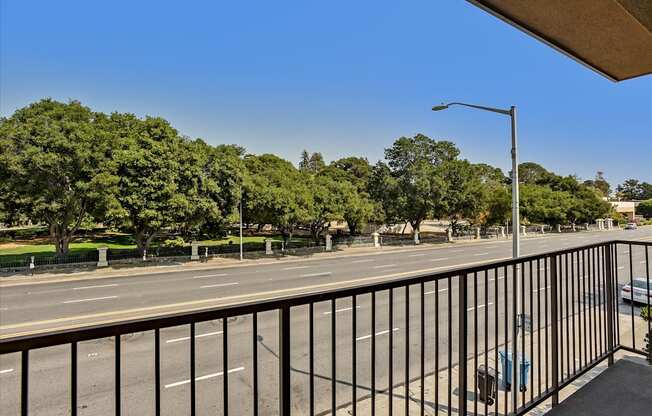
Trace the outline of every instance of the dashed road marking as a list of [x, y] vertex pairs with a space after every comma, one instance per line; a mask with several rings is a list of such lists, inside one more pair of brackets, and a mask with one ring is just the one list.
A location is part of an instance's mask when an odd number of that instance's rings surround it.
[[[348, 307], [346, 308], [337, 309], [336, 308], [335, 313], [350, 311], [354, 308], [350, 307]], [[333, 314], [332, 313], [332, 311], [327, 311], [322, 314], [327, 315]], [[361, 309], [361, 306], [356, 306], [356, 309]]]
[[5, 374], [13, 372], [14, 370], [13, 368], [10, 368], [6, 369], [0, 370], [0, 374]]
[[[216, 332], [211, 332], [198, 335], [195, 336], [195, 338], [202, 338], [212, 336], [220, 335], [224, 332], [220, 331], [214, 331]], [[166, 340], [166, 343], [175, 343], [190, 340], [189, 336], [185, 337], [182, 337]]]
[[221, 277], [228, 276], [228, 274], [224, 273], [220, 273], [218, 274], [202, 275], [198, 276], [194, 276], [193, 279], [207, 278], [214, 277]]
[[332, 275], [332, 272], [321, 272], [319, 273], [314, 273], [301, 275], [301, 277], [319, 277]]
[[385, 265], [380, 265], [372, 267], [375, 269], [387, 268], [394, 267], [397, 265], [395, 264], [387, 264]]
[[[203, 376], [195, 377], [195, 381], [200, 381], [209, 379], [221, 376], [223, 376], [224, 372], [217, 372], [209, 374]], [[168, 388], [175, 387], [191, 383], [189, 378], [181, 381], [167, 384], [163, 387]], [[233, 368], [228, 370], [229, 374], [242, 371], [244, 370], [244, 367]]]
[[[371, 334], [369, 334], [364, 336], [358, 337], [357, 336], [356, 341], [360, 341], [364, 340], [369, 339], [371, 338]], [[375, 336], [379, 336], [387, 334], [391, 331], [388, 330], [384, 330], [376, 333]], [[392, 329], [392, 332], [395, 332], [399, 330], [397, 327]]]
[[100, 288], [113, 287], [120, 286], [117, 284], [107, 284], [103, 285], [86, 286], [78, 287], [74, 287], [73, 290], [82, 290]]
[[115, 299], [119, 297], [117, 296], [107, 296], [103, 297], [91, 298], [84, 299], [80, 299], [65, 301], [61, 303], [66, 304], [78, 303], [96, 301], [102, 300]]
[[223, 283], [207, 285], [200, 286], [200, 288], [208, 288], [221, 287], [237, 285], [240, 283], [238, 282], [231, 282], [227, 283]]

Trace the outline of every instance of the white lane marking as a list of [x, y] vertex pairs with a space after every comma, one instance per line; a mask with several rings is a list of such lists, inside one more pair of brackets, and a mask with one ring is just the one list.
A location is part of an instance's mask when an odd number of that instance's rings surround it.
[[372, 262], [375, 260], [371, 259], [364, 259], [360, 260], [356, 260], [351, 262], [352, 263], [363, 263]]
[[94, 298], [80, 299], [72, 300], [61, 302], [64, 304], [68, 304], [86, 302], [102, 300], [113, 299], [118, 298], [118, 296], [107, 296], [103, 297]]
[[100, 353], [94, 352], [92, 353], [88, 353], [87, 356], [89, 358], [94, 358], [100, 355], [98, 354]]
[[[223, 331], [214, 331], [216, 332], [211, 332], [198, 335], [195, 336], [195, 338], [200, 338], [217, 335], [221, 335]], [[173, 343], [185, 341], [190, 340], [189, 336], [185, 337], [175, 338], [167, 340], [166, 339], [166, 343]]]
[[[435, 292], [435, 290], [431, 290], [431, 291], [424, 292], [424, 295], [434, 294]], [[444, 292], [448, 290], [449, 289], [445, 288], [443, 289], [439, 289], [438, 292]]]
[[391, 267], [395, 267], [397, 265], [395, 264], [388, 264], [384, 265], [380, 265], [372, 267], [375, 269], [387, 268]]
[[534, 293], [545, 290], [551, 288], [551, 286], [547, 286], [545, 287], [540, 288], [536, 289], [533, 289], [532, 292]]
[[228, 276], [228, 274], [224, 273], [220, 273], [218, 274], [202, 275], [198, 276], [194, 276], [193, 279], [205, 278], [216, 277], [221, 277]]
[[206, 285], [200, 286], [200, 288], [209, 288], [220, 287], [237, 285], [240, 283], [238, 282], [228, 282], [230, 283], [225, 283]]
[[496, 248], [499, 246], [495, 246], [494, 245], [490, 246], [485, 246], [485, 248]]
[[496, 280], [500, 280], [504, 279], [504, 276], [500, 276], [496, 279], [497, 278], [492, 278], [488, 280], [491, 282]]
[[620, 266], [619, 265], [618, 270], [621, 270], [625, 268], [624, 266]]
[[10, 368], [6, 369], [0, 370], [0, 374], [5, 374], [13, 372], [14, 370], [13, 368]]
[[[484, 308], [485, 306], [489, 306], [493, 305], [493, 302], [490, 302], [485, 305], [485, 304], [478, 305], [478, 309]], [[467, 309], [467, 311], [471, 311], [475, 309], [475, 307], [471, 307]]]
[[103, 285], [86, 286], [78, 287], [74, 287], [73, 290], [81, 290], [98, 288], [115, 287], [119, 285], [117, 284], [107, 284]]
[[[358, 337], [357, 336], [356, 341], [360, 341], [364, 340], [369, 339], [371, 338], [371, 334], [369, 334], [364, 336]], [[385, 330], [383, 331], [377, 332], [375, 335], [377, 336], [384, 335], [389, 333], [389, 330]], [[399, 330], [397, 327], [392, 329], [392, 332], [395, 332]]]
[[284, 270], [294, 270], [303, 269], [313, 267], [315, 267], [310, 265], [306, 265], [304, 266], [300, 266], [288, 267], [281, 269]]
[[475, 256], [482, 256], [489, 255], [489, 252], [484, 252], [482, 253], [477, 253], [473, 255]]
[[0, 311], [6, 311], [10, 309], [7, 307], [2, 307], [1, 309], [0, 307]]
[[332, 274], [332, 272], [319, 272], [321, 273], [317, 273], [307, 274], [301, 275], [301, 277], [315, 277], [328, 276]]
[[418, 254], [413, 254], [407, 256], [409, 257], [420, 257], [428, 255], [428, 253], [416, 253]]
[[[348, 307], [346, 308], [337, 309], [336, 308], [335, 313], [345, 312], [346, 311], [350, 311], [354, 308], [350, 307]], [[323, 313], [325, 315], [329, 315], [333, 312], [329, 311], [328, 311]], [[361, 309], [361, 306], [356, 306], [356, 309]]]
[[[213, 373], [209, 374], [203, 376], [195, 377], [195, 381], [200, 381], [221, 376], [225, 373], [222, 372]], [[167, 388], [175, 387], [191, 383], [189, 378], [188, 380], [184, 380], [177, 382], [171, 383], [164, 386], [167, 390]], [[239, 367], [233, 368], [228, 370], [228, 374], [243, 371], [245, 367]]]
[[451, 253], [459, 253], [464, 251], [465, 250], [461, 250], [457, 249], [459, 250], [451, 250]]
[[623, 251], [622, 254], [627, 254], [630, 252], [627, 250], [625, 251]]
[[644, 260], [639, 262], [640, 264], [644, 264], [647, 262]]
[[442, 257], [444, 258], [438, 258], [430, 259], [428, 260], [432, 262], [437, 261], [442, 261], [450, 259], [447, 257]]

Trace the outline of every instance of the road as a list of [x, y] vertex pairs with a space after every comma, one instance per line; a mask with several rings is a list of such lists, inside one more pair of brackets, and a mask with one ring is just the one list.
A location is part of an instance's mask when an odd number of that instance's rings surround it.
[[[510, 257], [511, 240], [426, 247], [343, 256], [323, 257], [302, 261], [121, 277], [3, 287], [0, 291], [0, 334], [4, 336], [35, 331], [43, 331], [188, 309], [209, 307], [242, 301], [400, 278], [411, 275], [482, 263]], [[376, 295], [376, 389], [387, 388], [388, 380], [390, 334], [393, 341], [394, 385], [404, 380], [405, 334], [410, 333], [410, 375], [418, 375], [420, 344], [420, 287], [410, 287], [410, 310], [405, 310], [405, 289], [394, 290], [392, 324], [389, 324], [388, 292]], [[44, 415], [69, 414], [69, 345], [32, 352], [30, 356], [30, 414]], [[79, 347], [79, 415], [113, 414], [114, 341], [106, 339], [81, 343]], [[449, 294], [456, 291], [457, 282], [452, 280], [450, 289], [447, 281], [424, 286], [426, 351], [426, 372], [433, 372], [438, 359], [438, 369], [447, 366], [449, 342], [453, 363], [459, 340], [457, 329], [457, 296], [450, 297], [453, 314], [448, 318]], [[122, 337], [122, 380], [123, 414], [153, 414], [153, 333], [139, 333]], [[189, 414], [189, 327], [175, 327], [161, 331], [163, 414], [176, 415]], [[197, 349], [196, 363], [198, 414], [220, 413], [222, 406], [222, 321], [210, 321], [196, 325]], [[252, 414], [252, 316], [230, 318], [228, 326], [229, 407], [231, 414]], [[277, 406], [277, 315], [271, 312], [259, 315], [256, 341], [259, 357], [259, 414], [275, 414]], [[316, 411], [325, 411], [330, 407], [331, 387], [330, 366], [332, 305], [321, 303], [314, 306], [315, 368]], [[309, 321], [307, 307], [292, 310], [293, 407], [300, 413], [307, 412], [308, 383]], [[493, 323], [505, 321], [503, 300], [493, 298], [495, 281], [504, 289], [504, 277], [500, 270], [497, 275], [479, 276], [477, 294], [471, 284], [468, 311], [471, 325], [478, 323], [479, 339], [484, 340], [483, 313], [489, 323], [487, 341], [490, 349], [495, 347]], [[351, 320], [353, 308], [349, 298], [336, 303], [337, 400], [342, 406], [350, 401], [353, 334]], [[613, 239], [652, 239], [652, 228], [646, 227], [638, 230], [554, 235], [523, 240], [522, 254], [526, 255]], [[364, 396], [370, 392], [371, 296], [359, 296], [356, 302], [357, 396]], [[0, 415], [18, 414], [19, 363], [17, 355], [0, 357]], [[634, 274], [643, 276], [647, 266], [641, 252], [632, 253]], [[619, 249], [619, 264], [625, 264], [629, 254], [624, 246]], [[619, 282], [628, 281], [627, 269], [619, 273]], [[527, 271], [525, 285], [528, 292], [531, 288]], [[511, 293], [511, 285], [507, 284], [502, 295]], [[532, 285], [540, 285], [534, 271]], [[546, 289], [540, 286], [533, 290], [538, 294]], [[541, 300], [534, 299], [533, 308], [537, 308]], [[410, 316], [409, 328], [405, 323], [405, 316]], [[453, 333], [447, 333], [450, 319]]]

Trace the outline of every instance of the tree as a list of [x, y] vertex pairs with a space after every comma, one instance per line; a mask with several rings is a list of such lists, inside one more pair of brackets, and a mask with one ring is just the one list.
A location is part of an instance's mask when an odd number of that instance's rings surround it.
[[547, 184], [552, 174], [540, 165], [536, 163], [532, 162], [525, 162], [520, 164], [518, 168], [519, 176], [519, 182], [524, 184], [541, 185]]
[[447, 217], [451, 221], [451, 225], [453, 232], [457, 232], [457, 225], [459, 220], [466, 219], [472, 222], [478, 220], [485, 207], [485, 187], [482, 182], [480, 175], [477, 175], [477, 170], [472, 164], [465, 160], [452, 160], [444, 163], [438, 168], [438, 174], [445, 187], [445, 191], [442, 198], [442, 204]]
[[641, 200], [652, 199], [652, 184], [645, 182], [641, 182], [635, 179], [628, 179], [622, 184], [617, 186], [617, 191], [619, 198], [626, 200]]
[[640, 215], [644, 216], [646, 218], [652, 218], [652, 198], [644, 201], [640, 202], [636, 209]]
[[286, 242], [291, 239], [294, 232], [301, 224], [309, 223], [312, 206], [312, 198], [306, 177], [289, 162], [271, 154], [257, 155], [246, 155], [244, 161], [247, 171], [244, 186], [244, 216], [254, 223], [261, 225], [270, 224], [276, 227]]
[[511, 190], [504, 186], [494, 186], [496, 185], [488, 187], [487, 192], [485, 222], [486, 225], [503, 225], [507, 221], [511, 219], [512, 199]]
[[569, 193], [562, 191], [555, 191], [546, 186], [530, 185], [524, 184], [520, 189], [520, 209], [522, 217], [528, 222], [553, 225], [562, 224], [567, 221], [567, 214], [572, 202], [572, 197]]
[[413, 229], [418, 231], [421, 223], [427, 216], [432, 215], [438, 217], [445, 215], [442, 204], [442, 199], [445, 185], [436, 169], [444, 163], [456, 159], [460, 151], [449, 141], [436, 141], [422, 134], [418, 134], [413, 137], [402, 137], [396, 140], [391, 147], [385, 150], [385, 156], [387, 164], [380, 162], [375, 166], [370, 183], [370, 190], [373, 198], [380, 202], [387, 219], [392, 221], [409, 223]]
[[299, 170], [306, 171], [314, 173], [318, 172], [325, 167], [325, 165], [322, 154], [317, 152], [310, 154], [305, 150], [303, 150], [300, 160], [299, 166]]
[[604, 172], [598, 171], [594, 179], [585, 181], [584, 185], [598, 189], [601, 193], [603, 197], [609, 197], [611, 189], [609, 184], [604, 177]]
[[192, 204], [208, 202], [194, 199], [189, 187], [188, 181], [193, 181], [193, 169], [190, 152], [190, 144], [179, 136], [178, 132], [164, 119], [151, 117], [140, 119], [132, 114], [113, 113], [107, 123], [108, 127], [117, 144], [114, 154], [119, 176], [117, 198], [120, 204], [121, 210], [110, 217], [112, 223], [132, 231], [138, 248], [141, 253], [148, 249], [153, 239], [165, 229], [173, 229], [188, 218], [197, 207]]
[[320, 174], [306, 178], [308, 183], [312, 198], [312, 202], [309, 213], [309, 227], [312, 237], [315, 242], [319, 241], [323, 232], [327, 229], [332, 221], [344, 219], [344, 200], [345, 194], [344, 187], [346, 182], [337, 181], [326, 175]]
[[[58, 256], [67, 254], [70, 243], [82, 223], [92, 217], [100, 218], [116, 207], [115, 190], [118, 179], [116, 175], [116, 165], [112, 157], [114, 147], [110, 136], [100, 127], [105, 117], [74, 101], [62, 103], [47, 98], [16, 111], [11, 117], [0, 120], [0, 169], [3, 185], [9, 192], [3, 200], [4, 208], [15, 215], [16, 209], [11, 207], [12, 202], [18, 203], [34, 222], [45, 222], [48, 226]], [[6, 197], [14, 201], [7, 201]]]

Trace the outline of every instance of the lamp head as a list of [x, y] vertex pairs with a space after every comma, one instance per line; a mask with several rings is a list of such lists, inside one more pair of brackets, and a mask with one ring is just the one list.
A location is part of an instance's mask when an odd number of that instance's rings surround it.
[[432, 111], [439, 111], [447, 109], [450, 106], [446, 105], [441, 104], [443, 105], [434, 106], [432, 107]]

